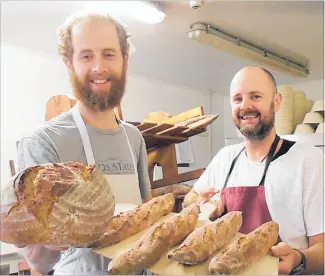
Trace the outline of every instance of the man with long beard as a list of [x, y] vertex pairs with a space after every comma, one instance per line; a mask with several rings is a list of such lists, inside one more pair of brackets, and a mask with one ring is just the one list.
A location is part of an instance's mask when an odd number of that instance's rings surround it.
[[193, 202], [203, 203], [209, 201], [217, 205], [211, 216], [212, 220], [230, 211], [242, 211], [243, 221], [240, 232], [246, 234], [252, 231], [262, 224], [272, 220], [279, 224], [279, 243], [272, 248], [273, 255], [280, 257], [279, 274], [324, 274], [324, 240], [323, 207], [324, 203], [323, 192], [324, 187], [323, 170], [323, 155], [321, 151], [312, 146], [279, 138], [274, 127], [275, 113], [279, 110], [282, 98], [277, 91], [276, 83], [272, 74], [263, 68], [255, 67], [245, 67], [236, 74], [231, 83], [230, 90], [230, 98], [233, 121], [244, 137], [244, 143], [228, 146], [220, 150], [198, 181], [194, 184], [194, 188], [186, 197], [184, 201], [186, 206]]
[[[49, 121], [29, 137], [22, 139], [19, 144], [19, 170], [38, 164], [76, 161], [88, 164], [96, 164], [107, 177], [116, 202], [140, 204], [151, 199], [150, 184], [147, 168], [147, 156], [145, 142], [139, 130], [135, 127], [117, 119], [113, 109], [121, 102], [125, 89], [126, 79], [130, 50], [129, 34], [122, 24], [108, 15], [91, 13], [75, 15], [68, 19], [60, 30], [58, 50], [68, 69], [74, 94], [78, 103], [68, 112], [64, 113]], [[27, 245], [22, 245], [22, 254], [34, 270], [47, 274], [54, 266], [54, 274], [86, 274], [106, 274], [108, 260], [103, 263], [102, 259], [90, 249], [82, 248], [70, 248], [62, 252], [57, 248]]]

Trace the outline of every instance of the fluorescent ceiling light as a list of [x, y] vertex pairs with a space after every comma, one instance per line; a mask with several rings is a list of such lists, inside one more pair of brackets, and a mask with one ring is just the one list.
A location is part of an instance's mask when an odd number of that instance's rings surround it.
[[212, 46], [220, 50], [222, 50], [238, 56], [245, 59], [251, 60], [254, 62], [264, 64], [275, 70], [279, 71], [283, 73], [288, 74], [295, 77], [307, 77], [309, 74], [309, 70], [307, 66], [299, 64], [298, 63], [275, 54], [264, 49], [262, 49], [254, 45], [241, 40], [218, 30], [206, 24], [202, 23], [196, 23], [191, 26], [190, 32], [189, 30], [188, 34], [189, 38], [196, 41]]
[[110, 14], [117, 16], [127, 16], [132, 18], [143, 22], [149, 24], [155, 24], [159, 23], [163, 21], [165, 17], [165, 13], [157, 6], [159, 5], [149, 1], [88, 1], [84, 2], [81, 2], [86, 9], [95, 10], [102, 12], [106, 11]]

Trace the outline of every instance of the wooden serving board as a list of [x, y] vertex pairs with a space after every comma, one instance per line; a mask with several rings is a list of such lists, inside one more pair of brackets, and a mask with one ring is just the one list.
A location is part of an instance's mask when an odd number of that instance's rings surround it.
[[[167, 255], [168, 251], [164, 253], [160, 260], [147, 270], [155, 274], [174, 275], [204, 275], [208, 274], [208, 269], [209, 263], [213, 256], [208, 260], [201, 264], [193, 266], [184, 265], [174, 261], [168, 260]], [[110, 259], [114, 259], [119, 255], [132, 248], [140, 238], [148, 229], [146, 229], [124, 240], [117, 244], [101, 249], [95, 250], [96, 253], [106, 257]], [[240, 274], [247, 275], [278, 275], [278, 258], [268, 255], [267, 255], [248, 269]], [[200, 214], [200, 216], [196, 227], [200, 227], [211, 222], [205, 219], [205, 214]], [[163, 220], [177, 214], [171, 213], [162, 218], [156, 222], [153, 226], [157, 224]], [[238, 235], [234, 239], [242, 234], [238, 233]], [[176, 245], [175, 248], [180, 245]], [[169, 249], [171, 250], [174, 248]]]

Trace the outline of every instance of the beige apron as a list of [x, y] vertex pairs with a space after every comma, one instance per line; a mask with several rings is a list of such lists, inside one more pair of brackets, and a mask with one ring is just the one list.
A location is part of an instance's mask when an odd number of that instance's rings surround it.
[[[130, 151], [135, 172], [135, 174], [115, 175], [105, 175], [111, 188], [116, 203], [130, 203], [138, 205], [142, 203], [141, 195], [139, 187], [137, 165], [133, 151], [122, 121], [119, 125], [124, 133], [125, 141], [121, 141], [121, 143], [126, 142]], [[61, 275], [74, 274], [74, 263], [80, 267], [83, 267], [84, 273], [88, 275], [91, 274], [107, 274], [107, 268], [108, 260], [102, 257], [100, 265], [101, 269], [94, 270], [90, 267], [86, 267], [88, 262], [96, 262], [97, 257], [91, 261], [92, 254], [91, 249], [81, 249], [73, 250], [64, 253], [64, 259], [70, 255], [73, 262], [68, 264], [72, 270], [64, 273], [60, 271], [60, 265], [55, 270], [55, 275]], [[78, 105], [77, 103], [72, 109], [72, 114], [81, 136], [84, 149], [88, 165], [96, 164], [92, 148], [86, 126], [81, 116]], [[88, 254], [83, 254], [84, 250], [89, 250]], [[81, 271], [78, 268], [77, 271]]]

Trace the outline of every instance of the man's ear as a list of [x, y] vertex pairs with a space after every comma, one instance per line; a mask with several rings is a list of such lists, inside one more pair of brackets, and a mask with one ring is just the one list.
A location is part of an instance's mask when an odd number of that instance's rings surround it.
[[72, 72], [73, 70], [73, 65], [71, 59], [70, 59], [66, 57], [64, 57], [63, 60], [69, 72]]
[[276, 93], [274, 97], [274, 101], [275, 105], [274, 108], [275, 108], [275, 112], [277, 112], [280, 108], [282, 101], [282, 95], [280, 93]]

